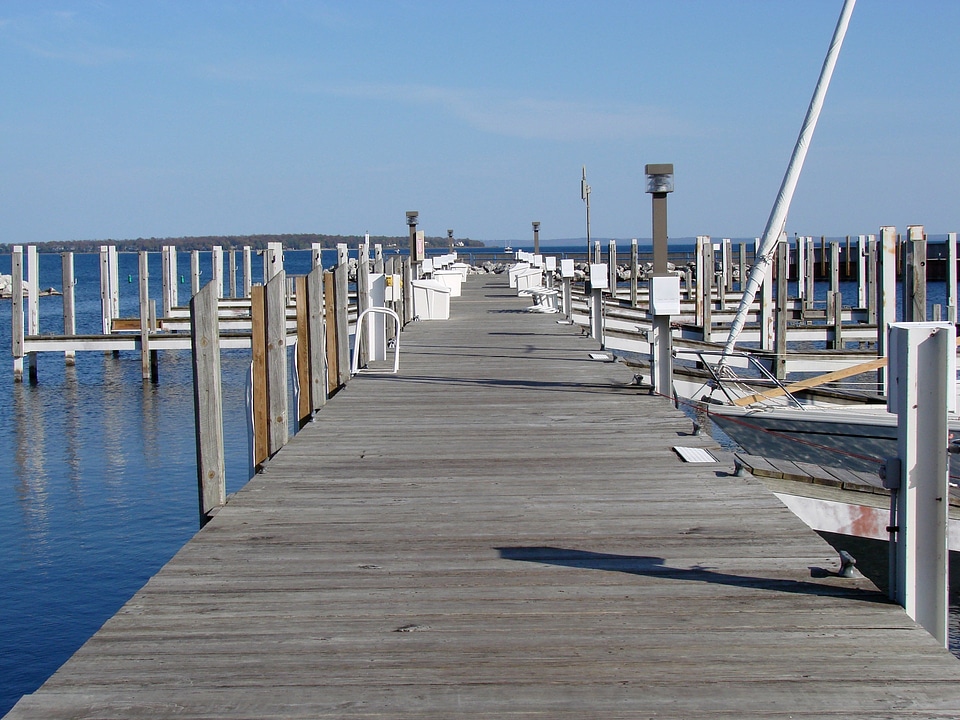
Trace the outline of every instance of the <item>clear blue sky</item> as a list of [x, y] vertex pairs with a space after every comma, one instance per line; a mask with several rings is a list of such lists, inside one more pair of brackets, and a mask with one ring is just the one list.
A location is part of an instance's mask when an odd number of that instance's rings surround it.
[[[644, 163], [674, 162], [677, 188], [669, 201], [670, 236], [752, 237], [762, 233], [843, 3], [839, 0], [661, 0], [308, 1], [0, 0], [0, 54], [5, 90], [0, 109], [0, 242], [302, 232], [403, 235], [406, 210], [418, 210], [425, 232], [492, 241], [531, 237], [530, 221], [540, 220], [543, 240], [585, 235], [579, 175], [587, 167], [594, 237], [650, 237], [650, 200], [644, 192]], [[930, 234], [959, 230], [960, 1], [859, 0], [788, 222], [788, 233], [831, 236], [876, 232], [880, 225], [924, 224]]]

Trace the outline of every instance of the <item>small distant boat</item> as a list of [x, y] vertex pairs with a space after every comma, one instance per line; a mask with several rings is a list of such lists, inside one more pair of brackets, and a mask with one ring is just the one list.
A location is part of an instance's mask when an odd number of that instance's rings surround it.
[[503, 250], [509, 252], [513, 250], [513, 249], [510, 245], [506, 245]]

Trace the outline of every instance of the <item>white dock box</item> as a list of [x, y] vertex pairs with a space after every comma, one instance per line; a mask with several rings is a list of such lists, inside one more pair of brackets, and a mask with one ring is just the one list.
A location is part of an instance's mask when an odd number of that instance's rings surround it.
[[444, 320], [449, 319], [450, 298], [451, 291], [449, 287], [437, 280], [412, 280], [414, 315], [423, 320]]
[[457, 270], [461, 272], [462, 276], [462, 281], [466, 283], [470, 266], [466, 263], [459, 262], [455, 262], [451, 265], [451, 269]]
[[461, 286], [463, 279], [463, 274], [458, 270], [435, 270], [433, 273], [433, 278], [441, 282], [451, 289], [451, 297], [461, 297]]

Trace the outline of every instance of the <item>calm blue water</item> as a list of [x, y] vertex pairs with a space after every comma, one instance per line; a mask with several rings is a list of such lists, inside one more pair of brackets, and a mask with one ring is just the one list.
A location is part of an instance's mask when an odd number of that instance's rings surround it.
[[[24, 694], [34, 691], [198, 530], [198, 520], [190, 352], [163, 352], [160, 358], [158, 384], [141, 381], [139, 353], [79, 353], [76, 367], [66, 367], [61, 356], [40, 356], [38, 385], [13, 384], [10, 350], [10, 301], [0, 300], [0, 400], [6, 407], [0, 414], [0, 609], [0, 716]], [[227, 491], [234, 492], [243, 486], [248, 476], [243, 400], [249, 351], [223, 351]], [[99, 256], [75, 255], [78, 333], [99, 332]], [[121, 315], [134, 317], [138, 311], [137, 255], [120, 255]], [[60, 333], [63, 327], [60, 297], [41, 297], [41, 333]], [[40, 254], [40, 286], [60, 288], [60, 255]], [[300, 275], [309, 269], [310, 251], [287, 251], [287, 272]], [[160, 305], [160, 257], [150, 255], [151, 294]], [[179, 254], [180, 272], [188, 282], [180, 286], [181, 299], [189, 294], [189, 254]], [[481, 263], [492, 251], [460, 250], [463, 257]], [[210, 253], [201, 253], [204, 277], [210, 277]], [[261, 258], [254, 256], [253, 281], [261, 280]], [[10, 273], [10, 256], [1, 256], [0, 273]], [[324, 266], [335, 264], [335, 252], [324, 250]], [[557, 254], [583, 252], [578, 248], [543, 249]]]

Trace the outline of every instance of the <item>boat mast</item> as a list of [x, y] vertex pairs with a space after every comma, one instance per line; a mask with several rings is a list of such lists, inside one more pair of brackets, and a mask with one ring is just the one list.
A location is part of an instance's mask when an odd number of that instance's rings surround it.
[[803, 164], [816, 126], [856, 0], [844, 0], [844, 4], [792, 155], [762, 236], [753, 265], [723, 351], [724, 357], [732, 352], [745, 323], [748, 312], [760, 286], [777, 244], [785, 228], [786, 219]]

